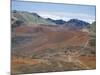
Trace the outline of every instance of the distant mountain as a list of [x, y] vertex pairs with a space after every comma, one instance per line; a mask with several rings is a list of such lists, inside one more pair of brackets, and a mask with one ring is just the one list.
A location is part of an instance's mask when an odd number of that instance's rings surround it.
[[[12, 23], [16, 23], [15, 24], [18, 23], [19, 26], [19, 23], [30, 24], [30, 25], [33, 24], [38, 24], [51, 25], [57, 25], [55, 23], [49, 20], [47, 20], [44, 18], [40, 16], [36, 13], [32, 13], [23, 11], [18, 11], [14, 10], [13, 12], [12, 10]], [[16, 22], [16, 21], [17, 21], [18, 22]]]
[[61, 25], [69, 27], [80, 28], [80, 29], [88, 26], [89, 24], [89, 23], [81, 20], [75, 19], [70, 19], [69, 21], [65, 21], [61, 19], [57, 20], [54, 20], [50, 18], [47, 18], [47, 20], [51, 21], [57, 24], [57, 25]]
[[66, 24], [63, 25], [68, 26], [79, 28], [80, 28], [80, 29], [88, 26], [89, 24], [90, 23], [80, 20], [76, 19], [72, 19], [68, 21], [67, 20]]
[[47, 18], [47, 20], [51, 21], [57, 24], [58, 25], [62, 25], [66, 23], [67, 22], [61, 19], [57, 20], [50, 19], [52, 18]]
[[13, 10], [12, 13], [12, 27], [16, 27], [22, 25], [31, 25], [36, 24], [36, 25], [40, 24], [43, 25], [41, 24], [46, 25], [60, 25], [72, 28], [80, 28], [80, 29], [88, 26], [89, 24], [90, 23], [81, 20], [75, 19], [70, 19], [69, 21], [65, 21], [61, 19], [57, 20], [56, 20], [49, 18], [44, 18], [39, 15], [36, 13], [32, 12], [32, 13], [24, 11], [19, 11]]

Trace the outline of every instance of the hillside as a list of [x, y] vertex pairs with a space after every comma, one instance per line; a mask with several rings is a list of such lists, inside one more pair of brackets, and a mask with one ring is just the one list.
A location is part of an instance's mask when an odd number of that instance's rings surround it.
[[95, 48], [90, 46], [89, 46], [87, 42], [89, 41], [90, 37], [88, 33], [87, 32], [77, 31], [72, 30], [74, 31], [65, 30], [66, 28], [65, 26], [64, 29], [60, 31], [58, 30], [62, 29], [58, 26], [42, 25], [37, 25], [29, 26], [25, 25], [27, 26], [22, 26], [15, 28], [17, 29], [13, 31], [12, 38], [12, 69], [15, 70], [11, 72], [15, 74], [24, 73], [28, 73], [43, 72], [47, 72], [62, 71], [79, 70], [91, 69], [95, 69]]
[[96, 31], [96, 21], [91, 24], [90, 25], [89, 30], [90, 28], [90, 31], [95, 33]]
[[94, 22], [91, 24], [90, 23], [89, 29], [91, 38], [90, 43], [91, 46], [96, 46], [96, 21]]
[[57, 25], [51, 21], [47, 20], [35, 13], [33, 13], [22, 11], [18, 11], [14, 10], [13, 12], [12, 10], [12, 19], [16, 21], [14, 22], [19, 21], [24, 22], [26, 24], [31, 24], [29, 25], [34, 24], [39, 24], [52, 25]]

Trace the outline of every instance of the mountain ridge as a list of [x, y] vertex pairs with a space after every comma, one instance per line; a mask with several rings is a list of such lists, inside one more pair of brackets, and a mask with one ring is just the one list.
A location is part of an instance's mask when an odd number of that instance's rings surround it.
[[49, 18], [44, 18], [39, 15], [38, 14], [33, 12], [19, 11], [13, 10], [12, 13], [12, 20], [15, 20], [11, 23], [14, 23], [11, 25], [15, 25], [16, 28], [16, 25], [21, 25], [19, 23], [23, 24], [21, 23], [29, 25], [29, 24], [32, 25], [30, 24], [35, 24], [39, 25], [37, 24], [44, 25], [57, 25], [60, 26], [58, 25], [62, 26], [66, 26], [70, 27], [68, 26], [76, 28], [80, 28], [80, 29], [89, 26], [87, 25], [91, 25], [89, 23], [82, 20], [76, 19], [71, 19], [67, 21], [65, 21], [61, 19], [56, 20]]

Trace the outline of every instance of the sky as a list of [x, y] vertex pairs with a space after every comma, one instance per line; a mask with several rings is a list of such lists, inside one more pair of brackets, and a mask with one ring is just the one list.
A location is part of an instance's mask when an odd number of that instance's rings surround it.
[[66, 21], [70, 20], [71, 19], [77, 19], [85, 21], [91, 23], [94, 21], [95, 21], [95, 15], [96, 11], [95, 10], [95, 6], [85, 5], [77, 5], [73, 4], [75, 5], [67, 4], [63, 4], [49, 3], [44, 3], [34, 2], [20, 1], [12, 1], [12, 10], [26, 11], [30, 12], [34, 12], [45, 18], [51, 18], [56, 20], [58, 19], [62, 19]]

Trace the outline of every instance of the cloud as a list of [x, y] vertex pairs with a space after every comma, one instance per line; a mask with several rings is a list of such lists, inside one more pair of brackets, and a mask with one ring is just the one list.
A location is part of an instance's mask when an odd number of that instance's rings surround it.
[[95, 21], [95, 16], [94, 16], [87, 14], [80, 13], [76, 13], [62, 12], [49, 12], [45, 11], [47, 12], [43, 11], [38, 11], [37, 13], [41, 16], [45, 18], [51, 18], [56, 20], [57, 19], [62, 19], [67, 21], [74, 18], [74, 19], [78, 19], [91, 23], [94, 21]]

